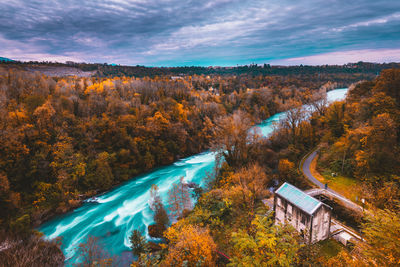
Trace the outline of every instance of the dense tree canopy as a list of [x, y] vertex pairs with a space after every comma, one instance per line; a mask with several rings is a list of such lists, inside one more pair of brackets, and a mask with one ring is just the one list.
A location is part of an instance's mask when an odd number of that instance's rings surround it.
[[[154, 212], [154, 218], [168, 242], [159, 252], [153, 253], [140, 232], [133, 232], [131, 240], [139, 264], [165, 265], [214, 266], [230, 258], [231, 264], [248, 266], [277, 265], [286, 266], [304, 262], [297, 236], [287, 226], [277, 227], [262, 216], [267, 212], [262, 200], [270, 196], [269, 187], [288, 180], [303, 189], [308, 186], [298, 173], [297, 166], [303, 155], [317, 145], [321, 145], [321, 165], [328, 169], [361, 181], [368, 205], [382, 209], [363, 226], [368, 246], [361, 248], [364, 256], [383, 264], [396, 264], [396, 221], [390, 226], [388, 217], [395, 217], [400, 197], [400, 167], [399, 156], [400, 128], [399, 69], [386, 70], [375, 80], [356, 84], [350, 89], [347, 100], [328, 104], [325, 91], [361, 78], [372, 78], [333, 68], [319, 76], [313, 68], [304, 67], [304, 75], [297, 74], [298, 69], [270, 70], [278, 73], [286, 71], [293, 72], [290, 76], [266, 76], [267, 67], [250, 66], [247, 74], [240, 66], [228, 75], [218, 75], [212, 70], [187, 68], [190, 75], [170, 76], [178, 70], [151, 70], [165, 75], [149, 75], [143, 78], [126, 77], [122, 74], [147, 73], [148, 69], [100, 66], [96, 66], [97, 77], [86, 78], [70, 77], [48, 77], [8, 65], [0, 70], [0, 208], [3, 212], [0, 223], [3, 228], [20, 236], [29, 236], [30, 226], [36, 225], [55, 213], [61, 213], [79, 205], [82, 200], [157, 166], [169, 164], [180, 158], [212, 148], [224, 159], [219, 169], [210, 178], [208, 192], [196, 195], [198, 201], [194, 207], [188, 185], [181, 180], [171, 188], [168, 198], [168, 215], [155, 186], [153, 188], [151, 206]], [[282, 110], [289, 110], [286, 118], [269, 138], [262, 138], [253, 125]], [[356, 262], [352, 256], [342, 253], [330, 262]], [[32, 251], [36, 245], [59, 252], [56, 245], [35, 240]], [[80, 248], [91, 250], [98, 245], [92, 240]], [[168, 217], [179, 220], [164, 232], [169, 223]], [[54, 261], [61, 261], [62, 257], [55, 253]], [[375, 71], [374, 67], [361, 64], [359, 68], [370, 68]], [[303, 109], [303, 104], [312, 105], [312, 109]], [[114, 70], [120, 74], [107, 78]], [[77, 66], [86, 69], [92, 66]]]
[[[47, 77], [38, 73], [27, 72], [6, 64], [0, 71], [0, 157], [1, 177], [5, 182], [0, 194], [5, 197], [1, 204], [7, 213], [4, 219], [9, 220], [28, 213], [33, 223], [39, 223], [55, 212], [64, 212], [78, 205], [83, 198], [108, 189], [119, 183], [154, 167], [171, 163], [177, 159], [200, 152], [217, 143], [216, 149], [226, 154], [225, 159], [233, 165], [246, 165], [259, 155], [258, 146], [249, 147], [246, 142], [253, 143], [258, 134], [247, 134], [251, 125], [285, 108], [284, 103], [290, 98], [305, 99], [310, 90], [302, 86], [303, 81], [277, 76], [248, 76], [244, 77], [195, 75], [172, 79], [168, 76], [150, 78], [120, 77], [105, 78]], [[315, 88], [323, 85], [324, 81], [309, 81]]]

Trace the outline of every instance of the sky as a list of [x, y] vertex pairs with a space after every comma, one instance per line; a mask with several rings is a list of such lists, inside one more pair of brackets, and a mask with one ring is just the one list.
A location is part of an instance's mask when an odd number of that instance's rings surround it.
[[233, 66], [253, 63], [260, 64], [266, 63], [285, 65], [307, 64], [311, 65], [330, 64], [342, 64], [359, 61], [378, 62], [400, 62], [400, 0], [199, 0], [194, 1], [176, 0], [50, 0], [46, 1], [28, 0], [0, 0], [0, 56], [23, 61], [35, 60], [111, 63], [126, 65], [165, 66]]

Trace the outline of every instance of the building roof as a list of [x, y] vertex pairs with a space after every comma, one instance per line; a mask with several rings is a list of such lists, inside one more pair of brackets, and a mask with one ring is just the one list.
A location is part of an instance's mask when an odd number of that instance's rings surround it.
[[286, 182], [276, 190], [275, 193], [276, 194], [290, 202], [305, 212], [311, 215], [320, 207], [323, 203], [294, 186]]

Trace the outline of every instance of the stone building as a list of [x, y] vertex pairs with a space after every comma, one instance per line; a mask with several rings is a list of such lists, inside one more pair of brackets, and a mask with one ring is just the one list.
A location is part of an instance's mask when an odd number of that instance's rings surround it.
[[292, 225], [295, 229], [301, 233], [307, 242], [314, 243], [328, 238], [330, 233], [331, 212], [332, 208], [311, 196], [294, 186], [286, 182], [275, 191], [274, 200], [275, 224], [287, 222]]

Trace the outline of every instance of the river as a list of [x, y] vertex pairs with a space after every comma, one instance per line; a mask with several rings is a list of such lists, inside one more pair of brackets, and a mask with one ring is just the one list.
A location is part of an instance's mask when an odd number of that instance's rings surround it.
[[[78, 244], [84, 241], [90, 235], [99, 237], [109, 253], [120, 256], [124, 251], [130, 250], [129, 236], [132, 230], [139, 229], [147, 235], [147, 226], [153, 222], [153, 214], [148, 205], [150, 185], [155, 184], [159, 187], [160, 194], [165, 202], [167, 198], [167, 193], [173, 183], [178, 182], [183, 175], [185, 182], [193, 182], [203, 186], [205, 182], [205, 177], [208, 172], [212, 172], [215, 165], [215, 154], [211, 152], [204, 152], [199, 154], [180, 160], [168, 166], [158, 168], [148, 173], [138, 176], [99, 196], [97, 202], [86, 202], [78, 208], [68, 213], [56, 217], [41, 225], [38, 230], [44, 233], [47, 239], [51, 239], [62, 236], [62, 248], [66, 258], [66, 265], [72, 265], [76, 259], [75, 255]], [[268, 136], [274, 129], [273, 124], [285, 118], [285, 111], [274, 115], [258, 125], [263, 135]], [[328, 92], [328, 101], [343, 100], [348, 88], [343, 88]]]

